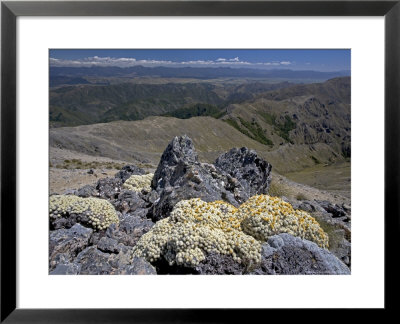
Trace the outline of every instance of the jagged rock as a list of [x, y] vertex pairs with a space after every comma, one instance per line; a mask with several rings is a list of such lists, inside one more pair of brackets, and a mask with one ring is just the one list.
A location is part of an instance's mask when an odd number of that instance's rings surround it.
[[350, 270], [346, 265], [330, 252], [324, 249], [318, 247], [315, 243], [284, 233], [270, 237], [267, 243], [263, 244], [262, 249], [262, 259], [260, 268], [255, 270], [252, 274], [292, 274], [296, 275], [303, 274], [309, 274], [326, 275], [333, 274], [337, 275], [342, 274], [350, 274]]
[[122, 190], [123, 181], [121, 179], [117, 178], [104, 178], [97, 181], [96, 189], [98, 192], [98, 196], [102, 197], [100, 198], [110, 199], [112, 200], [117, 199], [119, 194]]
[[310, 213], [317, 212], [326, 212], [325, 209], [320, 206], [316, 201], [306, 200], [301, 201], [295, 200], [294, 199], [289, 202], [292, 204], [293, 208], [303, 210]]
[[144, 195], [142, 194], [140, 195], [145, 202], [147, 203], [147, 207], [149, 207], [158, 202], [160, 196], [157, 191], [153, 190], [151, 190], [151, 191]]
[[58, 263], [64, 263], [72, 260], [83, 250], [89, 245], [89, 241], [92, 234], [93, 230], [85, 227], [79, 224], [75, 224], [75, 225], [68, 229], [61, 229], [50, 231], [49, 244], [49, 260], [50, 270], [54, 269]]
[[69, 263], [65, 263], [67, 264], [58, 264], [54, 270], [49, 273], [51, 275], [75, 275], [79, 274], [81, 267], [79, 264]]
[[147, 233], [154, 225], [152, 221], [148, 219], [139, 217], [135, 215], [127, 214], [121, 216], [119, 225], [113, 224], [108, 228], [106, 232], [106, 236], [115, 240], [119, 243], [121, 243], [127, 246], [134, 246], [143, 234]]
[[232, 183], [235, 188], [239, 185], [235, 182], [239, 182], [242, 187], [243, 194], [248, 196], [246, 198], [259, 194], [267, 194], [271, 180], [271, 171], [272, 167], [271, 164], [260, 158], [254, 150], [250, 150], [245, 147], [239, 148], [234, 148], [218, 157], [215, 163], [216, 167], [232, 177], [227, 179]]
[[[92, 237], [91, 235], [90, 242], [89, 240], [90, 245], [97, 245], [98, 243], [102, 238], [107, 236], [106, 234], [106, 230], [99, 230], [101, 231], [97, 231], [93, 232]], [[115, 224], [110, 225], [113, 226], [115, 226]]]
[[65, 264], [66, 268], [74, 268], [79, 269], [77, 274], [90, 275], [99, 275], [122, 274], [156, 274], [154, 267], [143, 259], [137, 258], [131, 261], [131, 255], [130, 248], [121, 246], [119, 253], [105, 253], [101, 251], [94, 246], [89, 247], [80, 253], [78, 255], [72, 264]]
[[225, 274], [238, 275], [242, 274], [245, 270], [245, 266], [234, 261], [232, 257], [227, 255], [223, 255], [215, 253], [209, 253], [206, 257], [200, 264], [195, 267], [196, 274], [209, 275], [218, 275]]
[[347, 204], [343, 203], [342, 206], [342, 207], [347, 213], [351, 213], [351, 206]]
[[114, 239], [107, 237], [102, 237], [97, 243], [97, 247], [100, 251], [108, 253], [117, 253], [121, 250], [121, 246], [118, 246], [118, 241]]
[[96, 197], [99, 195], [98, 192], [94, 186], [88, 185], [86, 185], [77, 190], [77, 196], [84, 197], [82, 198], [92, 197]]
[[186, 135], [179, 137], [175, 137], [168, 145], [161, 157], [161, 159], [154, 175], [152, 183], [152, 188], [164, 188], [174, 182], [181, 174], [185, 172], [184, 168], [188, 165], [193, 164], [198, 162], [198, 156], [194, 148], [192, 140], [187, 136]]
[[[200, 198], [207, 202], [219, 200], [223, 200], [235, 206], [238, 206], [249, 198], [252, 192], [260, 192], [268, 189], [270, 165], [256, 156], [255, 152], [247, 150], [246, 148], [240, 150], [241, 154], [231, 154], [227, 153], [226, 158], [220, 158], [220, 165], [227, 170], [225, 171], [211, 164], [205, 163], [200, 163], [191, 139], [185, 135], [180, 137], [175, 137], [163, 153], [152, 182], [152, 187], [159, 195], [149, 212], [149, 216], [155, 221], [168, 217], [170, 212], [178, 201], [194, 198]], [[236, 167], [243, 170], [229, 169], [228, 161], [234, 161], [236, 157], [241, 161], [234, 162]], [[243, 186], [242, 184], [245, 180], [249, 183]], [[234, 175], [240, 176], [240, 180], [234, 177]]]
[[342, 217], [347, 215], [344, 209], [336, 204], [333, 204], [328, 201], [316, 201], [325, 211], [331, 214], [332, 214], [333, 217]]
[[95, 247], [96, 246], [92, 246], [85, 249], [85, 250], [78, 254], [77, 258], [74, 261], [75, 264], [80, 265], [81, 269], [80, 268], [79, 274], [90, 275], [101, 275], [110, 274], [112, 271], [112, 266], [108, 263], [110, 254], [102, 252]]
[[68, 217], [58, 217], [54, 219], [50, 218], [49, 220], [50, 224], [50, 230], [70, 229], [71, 228], [76, 224], [78, 224], [82, 219], [83, 223], [86, 223], [90, 220], [85, 215], [81, 214], [70, 213], [69, 215], [68, 213]]
[[[167, 217], [176, 203], [184, 199], [197, 198], [207, 201], [219, 200], [224, 198], [227, 199], [228, 195], [224, 187], [224, 182], [212, 177], [206, 164], [199, 163], [198, 158], [191, 139], [185, 135], [181, 137], [175, 137], [163, 153], [152, 182], [152, 187], [156, 190], [160, 197], [151, 210], [150, 215], [154, 221]], [[231, 200], [234, 200], [232, 193]]]
[[122, 213], [132, 213], [136, 211], [138, 209], [143, 208], [141, 209], [148, 207], [148, 203], [144, 200], [140, 193], [134, 191], [124, 190], [123, 191], [119, 193], [117, 197], [112, 201], [110, 202], [113, 204], [117, 211], [119, 211]]
[[132, 175], [143, 175], [145, 174], [145, 170], [134, 165], [126, 165], [117, 173], [115, 174], [115, 178], [118, 178], [122, 180], [122, 182], [124, 182]]
[[113, 274], [126, 275], [155, 275], [157, 274], [155, 268], [143, 258], [134, 257], [133, 261], [132, 259], [132, 264], [125, 267], [121, 269], [119, 269]]

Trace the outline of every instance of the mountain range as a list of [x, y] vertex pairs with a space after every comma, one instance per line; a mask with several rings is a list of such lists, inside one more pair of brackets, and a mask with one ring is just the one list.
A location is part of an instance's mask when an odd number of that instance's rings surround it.
[[113, 66], [105, 67], [94, 66], [88, 67], [53, 67], [50, 67], [50, 82], [54, 81], [56, 77], [62, 76], [75, 77], [95, 76], [98, 77], [124, 77], [122, 76], [139, 77], [148, 76], [166, 78], [197, 78], [201, 79], [224, 78], [262, 78], [301, 79], [326, 80], [331, 78], [350, 75], [350, 71], [346, 70], [342, 71], [326, 72], [307, 70], [300, 71], [287, 69], [273, 69], [269, 70], [263, 69], [220, 67], [204, 68], [206, 67], [183, 67], [179, 68], [173, 67], [146, 67], [142, 66], [126, 67], [125, 68]]

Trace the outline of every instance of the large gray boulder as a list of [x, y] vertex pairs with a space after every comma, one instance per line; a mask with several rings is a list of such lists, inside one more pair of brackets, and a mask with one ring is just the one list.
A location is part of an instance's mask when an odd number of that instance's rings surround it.
[[[218, 159], [220, 167], [211, 164], [199, 162], [192, 140], [186, 135], [174, 138], [163, 153], [153, 179], [152, 186], [159, 196], [150, 210], [149, 215], [154, 221], [167, 217], [177, 202], [187, 199], [199, 198], [207, 202], [219, 200], [223, 200], [237, 207], [255, 193], [260, 193], [268, 191], [270, 167], [268, 163], [257, 157], [254, 151], [250, 151], [245, 148], [240, 150], [238, 154], [229, 153]], [[232, 162], [237, 170], [227, 166]]]
[[315, 243], [284, 233], [273, 236], [262, 246], [262, 259], [260, 268], [256, 269], [252, 274], [269, 274], [274, 275], [278, 274], [293, 275], [346, 275], [350, 274], [349, 268], [333, 254], [327, 250], [318, 247]]

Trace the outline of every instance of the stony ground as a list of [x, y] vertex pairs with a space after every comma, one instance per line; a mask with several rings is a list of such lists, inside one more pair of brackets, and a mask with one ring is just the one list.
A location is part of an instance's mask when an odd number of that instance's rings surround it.
[[[342, 165], [331, 167], [318, 166], [312, 169], [307, 169], [301, 172], [291, 173], [286, 176], [273, 172], [270, 193], [277, 196], [286, 196], [287, 198], [301, 200], [326, 200], [338, 204], [346, 204], [351, 205], [350, 194], [350, 184], [348, 180], [350, 177], [350, 163]], [[72, 151], [62, 149], [50, 148], [50, 162], [52, 166], [50, 168], [50, 194], [56, 193], [62, 194], [69, 190], [74, 190], [80, 188], [85, 185], [95, 185], [98, 180], [102, 178], [111, 177], [124, 165], [130, 164], [129, 162], [120, 160], [115, 160], [105, 157], [96, 157]], [[156, 168], [149, 165], [144, 168], [147, 172], [154, 172]], [[71, 162], [67, 163], [64, 161], [72, 161], [74, 160], [81, 161], [81, 165]], [[348, 183], [347, 187], [342, 185]]]
[[[130, 164], [129, 162], [120, 160], [115, 160], [105, 157], [99, 157], [87, 155], [73, 151], [55, 148], [50, 148], [49, 188], [50, 194], [62, 194], [69, 190], [75, 190], [85, 185], [95, 185], [100, 178], [112, 177], [119, 171], [122, 166]], [[154, 168], [148, 168], [144, 168], [150, 172], [154, 170]], [[93, 173], [89, 171], [93, 169]]]
[[302, 183], [295, 182], [291, 180], [284, 176], [280, 175], [276, 173], [273, 173], [272, 178], [270, 190], [270, 194], [278, 197], [284, 196], [291, 199], [304, 200], [325, 200], [331, 202], [331, 203], [351, 205], [350, 195], [350, 191], [325, 190], [313, 187], [309, 185]]

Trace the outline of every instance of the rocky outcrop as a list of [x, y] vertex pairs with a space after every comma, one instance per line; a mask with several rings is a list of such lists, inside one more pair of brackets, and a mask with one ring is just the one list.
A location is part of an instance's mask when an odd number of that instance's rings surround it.
[[318, 247], [315, 243], [292, 236], [285, 233], [270, 237], [268, 241], [262, 246], [261, 259], [261, 264], [260, 268], [253, 271], [252, 274], [268, 274], [275, 275], [277, 274], [298, 275], [302, 274], [307, 275], [341, 275], [350, 274], [349, 268], [334, 255], [330, 252], [324, 249]]
[[271, 172], [272, 166], [266, 161], [259, 157], [255, 151], [244, 147], [240, 148], [234, 148], [218, 157], [214, 165], [223, 173], [227, 174], [229, 182], [233, 184], [237, 181], [240, 183], [241, 196], [246, 198], [246, 200], [252, 196], [259, 194], [267, 194], [271, 180]]
[[[271, 168], [270, 164], [258, 157], [256, 153], [245, 148], [232, 150], [217, 159], [217, 165], [199, 162], [192, 140], [185, 135], [180, 137], [175, 137], [163, 153], [152, 182], [152, 188], [160, 195], [150, 211], [150, 215], [154, 221], [167, 217], [177, 202], [193, 198], [199, 198], [207, 202], [219, 200], [223, 200], [235, 206], [239, 205], [250, 197], [253, 192], [267, 192], [269, 185]], [[233, 162], [233, 166], [228, 165]]]
[[[289, 204], [279, 198], [266, 196], [271, 182], [271, 165], [248, 148], [234, 148], [218, 157], [215, 164], [200, 163], [191, 138], [185, 136], [173, 138], [163, 154], [154, 176], [135, 166], [126, 166], [112, 178], [101, 178], [95, 186], [85, 186], [67, 195], [50, 197], [50, 223], [49, 274], [82, 274], [86, 275], [135, 274], [232, 274], [236, 275], [251, 274], [350, 274], [351, 252], [350, 236], [351, 206], [339, 205], [327, 201], [292, 199]], [[143, 177], [147, 179], [146, 186], [126, 187], [127, 179], [138, 180], [133, 184], [140, 184]], [[109, 208], [113, 211], [112, 215], [106, 212]], [[329, 232], [329, 251], [325, 249], [328, 245]], [[151, 179], [151, 188], [147, 185]]]

